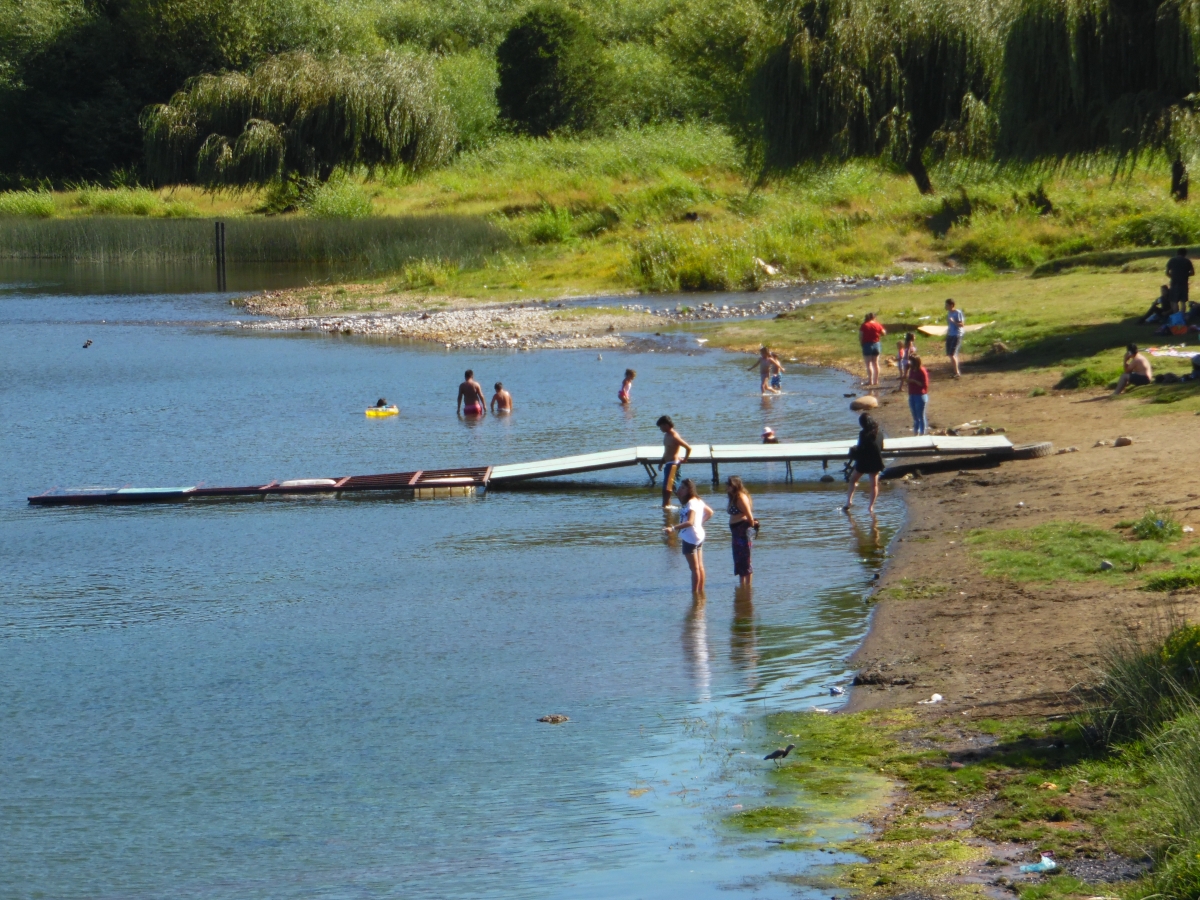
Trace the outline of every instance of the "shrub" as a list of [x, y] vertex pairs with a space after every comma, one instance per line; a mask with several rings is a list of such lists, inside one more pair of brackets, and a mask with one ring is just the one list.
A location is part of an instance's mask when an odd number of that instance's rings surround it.
[[1085, 717], [1096, 735], [1106, 744], [1146, 737], [1195, 703], [1190, 698], [1200, 686], [1200, 674], [1197, 669], [1200, 658], [1200, 626], [1184, 624], [1170, 628], [1165, 638], [1140, 642], [1132, 638], [1108, 649], [1103, 667], [1103, 679], [1095, 689]]
[[653, 291], [697, 291], [751, 289], [758, 287], [758, 271], [754, 265], [752, 249], [740, 240], [729, 240], [713, 235], [700, 234], [686, 237], [663, 229], [633, 243], [631, 265], [635, 280], [645, 289]]
[[347, 178], [343, 177], [322, 184], [318, 184], [304, 194], [301, 205], [310, 216], [329, 219], [358, 219], [370, 216], [373, 210], [371, 198], [361, 186]]
[[674, 120], [683, 120], [706, 112], [681, 69], [669, 56], [652, 46], [636, 43], [620, 43], [610, 49], [615, 69], [611, 102], [605, 118], [609, 124], [628, 127]]
[[1170, 510], [1159, 510], [1152, 508], [1148, 508], [1140, 519], [1132, 525], [1132, 530], [1135, 536], [1141, 540], [1151, 540], [1164, 542], [1176, 540], [1182, 536], [1182, 527]]
[[436, 73], [443, 99], [453, 118], [460, 150], [470, 150], [485, 144], [496, 134], [499, 114], [496, 98], [498, 79], [495, 57], [480, 50], [441, 57], [436, 64]]
[[413, 290], [444, 287], [448, 282], [450, 277], [456, 272], [458, 267], [449, 262], [435, 259], [420, 259], [404, 266], [400, 274], [399, 288]]
[[15, 216], [39, 218], [49, 218], [54, 216], [56, 209], [53, 195], [45, 191], [8, 191], [0, 193], [0, 216]]
[[519, 130], [535, 136], [543, 136], [562, 129], [583, 130], [599, 122], [609, 100], [613, 78], [613, 67], [590, 24], [576, 12], [551, 4], [540, 4], [529, 9], [509, 31], [497, 50], [499, 81], [496, 94], [501, 116]]
[[528, 229], [528, 239], [534, 243], [542, 244], [559, 243], [569, 241], [575, 237], [572, 216], [569, 210], [562, 208], [555, 208], [545, 203], [540, 210], [532, 217]]
[[417, 171], [442, 161], [451, 153], [455, 141], [453, 121], [438, 93], [430, 67], [413, 58], [388, 54], [372, 59], [338, 56], [322, 60], [303, 52], [272, 57], [247, 74], [236, 72], [194, 78], [167, 103], [148, 108], [142, 118], [148, 171], [159, 182], [197, 181], [211, 187], [263, 185], [299, 177], [326, 180], [341, 166], [383, 167], [403, 164]]

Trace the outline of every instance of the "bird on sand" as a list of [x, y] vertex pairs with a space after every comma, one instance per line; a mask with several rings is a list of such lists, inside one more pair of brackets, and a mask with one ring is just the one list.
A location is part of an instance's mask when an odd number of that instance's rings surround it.
[[84, 350], [85, 349], [91, 346], [93, 342], [92, 341], [91, 339], [87, 339], [83, 345]]
[[764, 760], [774, 761], [778, 765], [780, 760], [788, 756], [789, 753], [795, 748], [795, 744], [788, 744], [784, 749], [776, 749], [764, 757]]

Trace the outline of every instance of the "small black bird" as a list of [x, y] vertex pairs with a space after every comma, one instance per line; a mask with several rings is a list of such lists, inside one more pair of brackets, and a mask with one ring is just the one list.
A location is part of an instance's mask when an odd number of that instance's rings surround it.
[[87, 339], [83, 345], [84, 350], [85, 349], [91, 346], [93, 342], [92, 341], [91, 339]]
[[780, 749], [776, 749], [763, 758], [766, 760], [774, 761], [778, 765], [780, 760], [788, 756], [789, 753], [795, 748], [795, 744], [788, 744], [786, 748]]

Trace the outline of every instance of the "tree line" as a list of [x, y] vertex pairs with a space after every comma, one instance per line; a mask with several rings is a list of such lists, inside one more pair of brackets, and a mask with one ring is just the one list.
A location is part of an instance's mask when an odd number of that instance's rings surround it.
[[1193, 0], [612, 0], [586, 4], [535, 0], [402, 0], [352, 5], [326, 0], [28, 0], [0, 11], [0, 171], [11, 181], [130, 180], [222, 186], [268, 185], [299, 179], [326, 180], [338, 167], [405, 167], [417, 172], [500, 133], [583, 133], [673, 119], [709, 119], [727, 126], [758, 170], [769, 173], [824, 160], [874, 156], [910, 174], [921, 192], [933, 191], [929, 165], [946, 157], [1029, 160], [1106, 153], [1127, 166], [1146, 153], [1164, 153], [1172, 163], [1172, 191], [1183, 200], [1200, 147], [1195, 105], [1200, 84], [1200, 5]]

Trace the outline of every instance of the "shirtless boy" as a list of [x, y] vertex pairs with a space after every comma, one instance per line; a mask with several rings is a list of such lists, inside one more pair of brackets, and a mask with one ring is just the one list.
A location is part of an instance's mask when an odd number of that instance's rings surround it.
[[773, 369], [777, 367], [782, 371], [782, 367], [777, 360], [766, 346], [761, 346], [760, 351], [760, 357], [746, 371], [750, 371], [757, 367], [760, 374], [760, 389], [763, 394], [781, 392], [777, 389], [772, 387], [770, 383]]
[[663, 487], [662, 492], [663, 508], [668, 508], [680, 464], [690, 457], [692, 448], [675, 429], [673, 421], [669, 416], [664, 415], [659, 418], [656, 424], [663, 433], [664, 452], [659, 468], [663, 475]]
[[511, 393], [504, 389], [501, 381], [494, 384], [495, 392], [490, 402], [491, 412], [511, 412], [513, 408], [513, 403]]
[[1129, 344], [1124, 359], [1124, 372], [1119, 378], [1115, 391], [1111, 396], [1118, 396], [1128, 385], [1141, 386], [1149, 385], [1153, 378], [1151, 365], [1148, 359], [1141, 354], [1136, 344]]
[[468, 369], [465, 373], [465, 380], [460, 384], [455, 410], [465, 416], [482, 416], [486, 414], [485, 400], [481, 386], [474, 379], [473, 370]]

